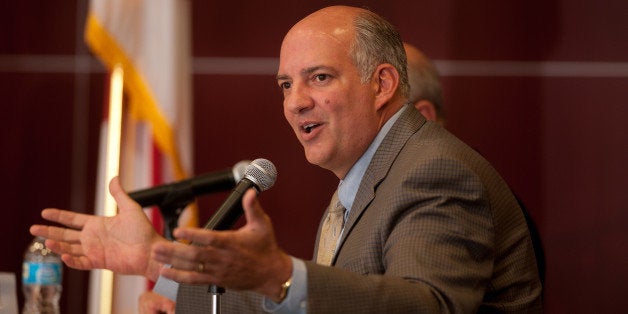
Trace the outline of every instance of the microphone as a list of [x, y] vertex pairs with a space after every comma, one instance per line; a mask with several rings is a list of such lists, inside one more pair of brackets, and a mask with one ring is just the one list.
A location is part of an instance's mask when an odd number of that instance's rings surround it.
[[[276, 180], [277, 174], [275, 166], [269, 161], [265, 159], [255, 159], [244, 169], [244, 176], [237, 184], [229, 196], [207, 223], [204, 228], [212, 230], [226, 230], [230, 229], [243, 213], [242, 202], [242, 196], [248, 189], [253, 187], [259, 192], [264, 191], [273, 186]], [[160, 276], [152, 290], [172, 300], [176, 300], [177, 290], [180, 286], [178, 282]], [[226, 290], [213, 284], [209, 286], [208, 291], [211, 294], [214, 305], [219, 304], [219, 296]], [[195, 245], [194, 241], [191, 245]]]
[[245, 170], [250, 161], [244, 160], [234, 165], [232, 169], [227, 169], [219, 171], [202, 174], [191, 178], [171, 183], [136, 191], [129, 193], [129, 196], [143, 207], [147, 207], [153, 205], [161, 205], [168, 199], [178, 196], [175, 194], [187, 195], [192, 198], [199, 195], [220, 191], [226, 191], [234, 187], [244, 176]]
[[243, 194], [250, 188], [255, 188], [258, 193], [266, 190], [273, 186], [276, 180], [277, 172], [273, 163], [268, 160], [259, 158], [253, 161], [244, 169], [244, 177], [237, 184], [229, 196], [207, 223], [204, 228], [214, 230], [227, 230], [231, 228], [243, 213], [242, 202]]

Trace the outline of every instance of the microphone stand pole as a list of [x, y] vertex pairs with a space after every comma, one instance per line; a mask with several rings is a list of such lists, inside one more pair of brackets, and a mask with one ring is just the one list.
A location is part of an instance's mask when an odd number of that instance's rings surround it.
[[211, 295], [212, 301], [212, 314], [219, 314], [221, 311], [221, 298], [220, 298], [223, 293], [225, 293], [225, 289], [216, 285], [210, 285], [208, 289], [208, 293]]

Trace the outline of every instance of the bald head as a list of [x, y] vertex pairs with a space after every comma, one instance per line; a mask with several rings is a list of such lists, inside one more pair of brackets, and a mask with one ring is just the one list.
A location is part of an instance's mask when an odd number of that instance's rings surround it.
[[284, 39], [284, 43], [295, 36], [326, 36], [339, 42], [343, 42], [350, 43], [355, 36], [355, 29], [354, 22], [355, 18], [362, 10], [357, 8], [344, 6], [335, 6], [322, 9], [307, 16], [294, 25], [288, 32]]
[[295, 24], [288, 33], [305, 26], [314, 26], [322, 30], [327, 29], [338, 29], [339, 31], [350, 28], [354, 28], [354, 19], [360, 14], [368, 11], [364, 9], [355, 7], [338, 5], [336, 6], [331, 6], [323, 8], [310, 14]]

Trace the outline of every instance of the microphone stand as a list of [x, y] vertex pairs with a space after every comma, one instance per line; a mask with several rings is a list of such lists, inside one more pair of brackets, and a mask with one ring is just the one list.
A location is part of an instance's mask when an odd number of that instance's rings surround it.
[[[176, 188], [170, 191], [158, 206], [164, 220], [164, 225], [163, 229], [164, 237], [169, 240], [174, 241], [173, 231], [178, 225], [178, 219], [183, 211], [195, 198], [192, 190], [188, 187], [182, 187], [180, 188]], [[221, 304], [220, 296], [225, 293], [225, 289], [216, 285], [210, 285], [208, 288], [208, 292], [211, 296], [212, 300], [212, 314], [220, 314]]]
[[195, 198], [195, 197], [192, 191], [189, 187], [183, 187], [185, 188], [174, 189], [169, 192], [158, 206], [164, 220], [164, 225], [163, 229], [164, 237], [169, 240], [174, 241], [173, 232], [178, 225], [178, 219], [183, 211]]
[[212, 300], [212, 314], [219, 314], [221, 311], [221, 302], [220, 298], [223, 293], [225, 293], [225, 289], [216, 285], [213, 284], [208, 287], [208, 292], [211, 296]]

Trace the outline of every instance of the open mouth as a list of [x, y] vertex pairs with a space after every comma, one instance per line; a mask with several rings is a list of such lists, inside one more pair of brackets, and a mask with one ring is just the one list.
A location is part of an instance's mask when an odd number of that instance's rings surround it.
[[315, 128], [319, 126], [319, 124], [311, 123], [313, 124], [308, 124], [302, 127], [306, 134], [307, 133], [311, 133], [311, 131]]

